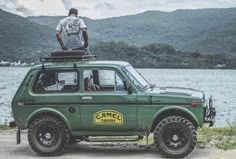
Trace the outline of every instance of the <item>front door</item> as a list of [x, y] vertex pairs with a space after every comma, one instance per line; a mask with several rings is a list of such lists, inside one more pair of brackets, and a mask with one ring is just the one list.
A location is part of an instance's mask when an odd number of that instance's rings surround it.
[[80, 107], [82, 126], [84, 130], [88, 129], [99, 130], [131, 130], [137, 128], [137, 95], [134, 93], [130, 94], [129, 95], [124, 83], [124, 79], [119, 72], [114, 69], [110, 68], [102, 68], [98, 69], [83, 69], [83, 78], [84, 84], [83, 82], [84, 89], [83, 87], [83, 92], [80, 98]]

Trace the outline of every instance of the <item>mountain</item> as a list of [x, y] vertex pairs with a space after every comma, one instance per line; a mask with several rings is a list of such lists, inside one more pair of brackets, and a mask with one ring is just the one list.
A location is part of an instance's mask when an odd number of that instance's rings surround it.
[[[131, 46], [133, 45], [139, 48], [152, 43], [157, 44], [167, 44], [173, 46], [177, 51], [184, 52], [194, 52], [201, 55], [208, 54], [217, 54], [236, 55], [236, 8], [230, 8], [226, 9], [208, 9], [186, 10], [179, 10], [171, 12], [151, 11], [146, 12], [135, 15], [126, 16], [95, 20], [84, 17], [82, 17], [88, 26], [89, 32], [89, 40], [91, 48], [96, 48], [96, 46], [102, 44], [110, 44], [108, 43], [100, 43], [101, 41], [106, 42], [124, 42]], [[0, 41], [1, 45], [0, 50], [0, 60], [17, 61], [20, 59], [27, 62], [37, 60], [39, 56], [43, 56], [54, 50], [58, 50], [60, 48], [55, 36], [55, 28], [62, 16], [51, 16], [29, 17], [25, 18], [4, 11], [0, 9]], [[142, 61], [142, 59], [138, 59], [137, 60]]]
[[39, 25], [25, 18], [12, 14], [11, 14], [0, 9], [0, 42], [1, 46], [0, 51], [0, 60], [17, 61], [20, 59], [24, 58], [24, 61], [31, 61], [34, 56], [38, 56], [38, 54], [43, 54], [43, 52], [47, 52], [53, 48], [56, 48], [58, 44], [55, 41], [55, 36], [54, 31], [50, 27]]
[[[186, 10], [179, 10], [171, 12], [151, 11], [146, 12], [135, 15], [125, 16], [105, 19], [95, 20], [83, 17], [84, 20], [89, 27], [90, 43], [95, 44], [100, 41], [121, 41], [140, 46], [152, 43], [162, 43], [171, 45], [179, 50], [186, 51], [198, 51], [202, 53], [210, 54], [223, 53], [236, 54], [236, 8], [230, 8], [226, 9], [208, 9]], [[59, 20], [64, 17], [57, 17], [41, 16], [39, 17], [29, 17], [27, 19], [39, 24], [50, 27], [54, 30]]]

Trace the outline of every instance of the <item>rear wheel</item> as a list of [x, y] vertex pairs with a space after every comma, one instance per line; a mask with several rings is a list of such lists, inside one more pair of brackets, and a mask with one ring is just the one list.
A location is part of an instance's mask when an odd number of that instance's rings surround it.
[[158, 123], [154, 131], [154, 141], [157, 146], [158, 147], [160, 152], [165, 156], [171, 158], [181, 158], [186, 156], [193, 151], [194, 147], [196, 146], [197, 138], [196, 128], [194, 126], [190, 121], [180, 116], [172, 116], [165, 118]]
[[69, 134], [68, 130], [62, 121], [55, 117], [50, 115], [50, 116], [46, 115], [44, 116], [40, 116], [33, 120], [29, 126], [28, 135], [28, 141], [32, 149], [37, 153], [42, 156], [56, 156], [61, 155], [64, 151], [67, 144], [68, 146], [69, 140]]

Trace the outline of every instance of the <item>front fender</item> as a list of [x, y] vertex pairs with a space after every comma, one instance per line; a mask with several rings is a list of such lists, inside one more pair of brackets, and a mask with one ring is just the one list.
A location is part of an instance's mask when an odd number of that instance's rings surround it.
[[70, 123], [66, 117], [59, 111], [55, 109], [51, 108], [41, 108], [39, 109], [38, 109], [31, 113], [27, 119], [26, 124], [27, 122], [27, 128], [29, 125], [31, 120], [35, 117], [40, 114], [49, 113], [54, 115], [58, 117], [65, 123], [69, 130], [71, 130], [71, 126]]
[[198, 125], [200, 125], [200, 123], [198, 119], [191, 111], [184, 107], [174, 106], [167, 106], [169, 107], [164, 107], [162, 108], [158, 111], [157, 111], [152, 120], [151, 127], [153, 126], [153, 122], [154, 124], [155, 122], [158, 117], [159, 116], [163, 113], [167, 112], [168, 111], [174, 111], [172, 110], [180, 111], [191, 117], [197, 124]]

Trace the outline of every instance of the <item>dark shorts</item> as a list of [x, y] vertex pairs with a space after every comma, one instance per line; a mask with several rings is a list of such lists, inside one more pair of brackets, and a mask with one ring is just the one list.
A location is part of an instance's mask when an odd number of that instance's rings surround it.
[[78, 48], [74, 48], [71, 50], [86, 50], [82, 47]]

